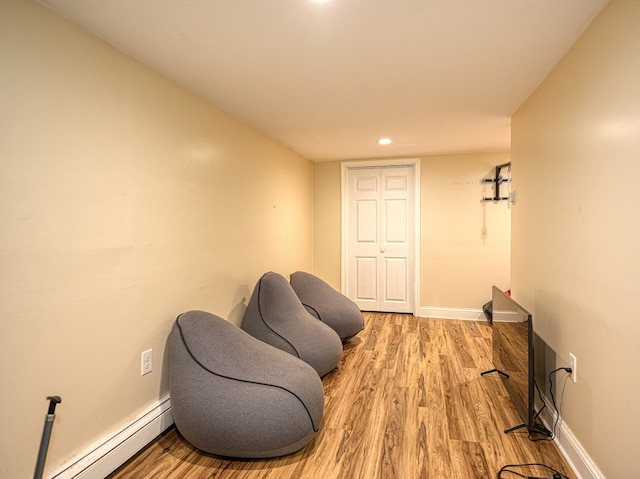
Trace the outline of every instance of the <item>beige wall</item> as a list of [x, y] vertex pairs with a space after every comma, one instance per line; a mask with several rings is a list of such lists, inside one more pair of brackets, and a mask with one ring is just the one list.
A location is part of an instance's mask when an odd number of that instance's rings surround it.
[[[507, 289], [510, 285], [510, 211], [507, 202], [481, 202], [482, 196], [492, 196], [491, 185], [482, 183], [482, 178], [493, 176], [495, 166], [509, 161], [509, 152], [496, 152], [422, 157], [421, 162], [421, 307], [427, 309], [479, 310], [484, 303], [490, 299], [492, 283]], [[314, 271], [335, 287], [340, 289], [340, 185], [341, 177], [340, 162], [314, 163]]]
[[313, 167], [314, 183], [313, 193], [314, 197], [313, 218], [314, 241], [313, 246], [313, 270], [315, 274], [322, 278], [339, 291], [341, 287], [341, 277], [340, 273], [341, 261], [341, 166], [339, 161], [314, 163]]
[[[252, 130], [33, 1], [1, 1], [0, 194], [0, 365], [1, 369], [0, 448], [0, 477], [32, 477], [49, 394], [62, 395], [46, 467], [52, 470], [165, 396], [168, 391], [163, 359], [166, 337], [177, 314], [189, 309], [206, 309], [238, 323], [258, 277], [269, 269], [286, 274], [312, 266], [312, 164]], [[140, 377], [140, 352], [153, 347], [154, 372]]]
[[[510, 159], [509, 152], [423, 157], [421, 189], [422, 198], [421, 213], [422, 218], [421, 233], [422, 262], [421, 269], [421, 306], [427, 308], [478, 309], [491, 298], [491, 288], [493, 284], [505, 289], [510, 288], [510, 211], [508, 201], [492, 202], [482, 202], [483, 197], [494, 196], [493, 184], [482, 183], [482, 179], [495, 176], [495, 166], [507, 163]], [[503, 184], [501, 192], [506, 192], [509, 186]]]
[[578, 382], [566, 384], [562, 412], [566, 424], [608, 479], [638, 477], [640, 470], [638, 430], [640, 426], [640, 241], [640, 3], [635, 1], [612, 1], [550, 75], [515, 115], [512, 122], [512, 153], [514, 184], [519, 200], [512, 211], [512, 277], [514, 297], [533, 313], [536, 331], [555, 353], [557, 366], [567, 366], [569, 353], [576, 354], [578, 362]]

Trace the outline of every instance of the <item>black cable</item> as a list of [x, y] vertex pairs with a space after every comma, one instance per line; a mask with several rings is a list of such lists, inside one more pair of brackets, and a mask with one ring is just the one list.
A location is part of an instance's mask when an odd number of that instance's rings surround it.
[[[538, 393], [538, 396], [542, 405], [542, 406], [539, 411], [538, 411], [534, 417], [534, 423], [537, 421], [541, 413], [545, 410], [547, 406], [541, 391], [536, 381], [534, 381], [534, 385]], [[528, 439], [532, 439], [530, 435]]]
[[497, 473], [497, 479], [503, 479], [502, 473], [508, 473], [526, 479], [542, 479], [537, 476], [526, 475], [516, 471], [512, 468], [529, 468], [536, 467], [543, 468], [553, 473], [553, 479], [571, 479], [563, 473], [547, 465], [539, 463], [528, 463], [526, 464], [511, 464], [503, 466]]
[[549, 382], [550, 384], [549, 389], [552, 401], [553, 408], [556, 412], [556, 416], [553, 427], [552, 434], [552, 438], [556, 438], [557, 429], [561, 416], [561, 414], [556, 402], [555, 396], [553, 390], [553, 381], [552, 376], [559, 371], [564, 370], [569, 374], [572, 372], [570, 368], [561, 367], [554, 370], [549, 373]]
[[[547, 465], [539, 463], [529, 463], [527, 464], [509, 464], [502, 467], [497, 474], [497, 479], [503, 479], [503, 473], [508, 473], [524, 479], [544, 479], [537, 476], [526, 475], [516, 471], [512, 468], [540, 467], [554, 473], [552, 479], [571, 479], [563, 473]], [[556, 416], [550, 438], [532, 438], [530, 433], [529, 435], [530, 441], [550, 441], [555, 439], [557, 429], [561, 416], [560, 411], [557, 405], [553, 389], [553, 375], [562, 370], [570, 374], [572, 368], [564, 367], [559, 367], [549, 373], [549, 388], [553, 407], [556, 413]], [[542, 393], [537, 383], [534, 383], [541, 401], [543, 405], [536, 415], [536, 419], [546, 406]], [[564, 387], [563, 392], [564, 395]]]
[[[571, 368], [565, 367], [560, 367], [553, 370], [549, 373], [549, 390], [553, 408], [556, 414], [550, 437], [540, 438], [534, 438], [529, 434], [529, 438], [532, 442], [547, 441], [551, 441], [555, 439], [557, 435], [557, 428], [559, 424], [561, 415], [560, 409], [557, 405], [553, 389], [553, 380], [552, 376], [558, 372], [563, 370], [569, 374], [571, 373]], [[537, 418], [546, 406], [546, 404], [537, 383], [534, 383], [538, 391], [540, 400], [543, 402], [543, 406], [535, 417]]]
[[526, 476], [515, 471], [510, 470], [507, 468], [512, 467], [517, 467], [520, 465], [507, 465], [502, 467], [499, 471], [497, 475], [497, 479], [501, 479], [503, 477], [502, 474], [503, 472], [507, 472], [511, 474], [515, 475], [519, 477], [526, 478]]

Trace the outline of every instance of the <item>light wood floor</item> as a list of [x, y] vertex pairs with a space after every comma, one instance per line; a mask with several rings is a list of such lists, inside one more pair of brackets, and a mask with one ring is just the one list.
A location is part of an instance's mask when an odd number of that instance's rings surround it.
[[[323, 378], [325, 393], [325, 412], [321, 428], [312, 442], [299, 452], [285, 457], [266, 460], [232, 460], [202, 453], [188, 444], [175, 429], [171, 429], [112, 475], [109, 479], [175, 479], [179, 478], [288, 479], [466, 479], [495, 478], [501, 467], [507, 464], [543, 463], [575, 477], [553, 442], [531, 442], [525, 429], [506, 434], [502, 430], [520, 422], [499, 377], [494, 374], [481, 377], [480, 373], [493, 367], [491, 360], [491, 327], [484, 322], [427, 319], [397, 314], [365, 313], [366, 329], [346, 344], [343, 357], [337, 368]], [[547, 470], [518, 469], [523, 474], [551, 477]], [[508, 479], [518, 476], [504, 473], [503, 478]]]

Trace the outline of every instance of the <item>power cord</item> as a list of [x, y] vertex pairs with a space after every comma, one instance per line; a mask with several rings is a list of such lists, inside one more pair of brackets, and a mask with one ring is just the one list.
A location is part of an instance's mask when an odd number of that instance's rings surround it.
[[[503, 466], [497, 473], [497, 479], [503, 479], [503, 473], [507, 473], [525, 479], [571, 479], [563, 473], [547, 465], [539, 463], [529, 463], [527, 464], [511, 464]], [[533, 438], [529, 435], [530, 441], [550, 441], [555, 439], [558, 425], [561, 417], [560, 408], [558, 407], [553, 389], [553, 375], [563, 370], [570, 375], [573, 369], [567, 367], [559, 367], [549, 373], [549, 388], [552, 404], [556, 414], [551, 437], [547, 438]], [[543, 468], [554, 474], [551, 478], [523, 474], [513, 469], [516, 468], [532, 468], [534, 467]], [[540, 399], [543, 403], [543, 405], [536, 415], [536, 419], [546, 406], [541, 391], [536, 382], [535, 386]], [[564, 386], [562, 390], [564, 394]]]
[[561, 416], [561, 412], [559, 407], [557, 406], [555, 397], [553, 391], [553, 384], [552, 375], [562, 370], [566, 371], [569, 375], [572, 373], [572, 369], [568, 367], [561, 367], [554, 370], [549, 373], [549, 381], [550, 385], [549, 388], [553, 406], [556, 412], [556, 416], [552, 432], [554, 439], [556, 435], [556, 430], [558, 426]]
[[528, 474], [524, 474], [512, 469], [517, 468], [543, 468], [554, 474], [551, 479], [571, 479], [561, 472], [551, 467], [544, 464], [538, 463], [529, 463], [527, 464], [511, 464], [503, 466], [497, 473], [497, 479], [504, 479], [503, 473], [508, 473], [515, 476], [520, 477], [524, 479], [550, 479], [546, 477], [534, 476]]
[[[561, 416], [561, 403], [559, 408], [556, 402], [553, 385], [553, 375], [560, 371], [565, 371], [570, 375], [573, 370], [569, 367], [560, 367], [551, 371], [548, 376], [549, 378], [549, 390], [553, 407], [556, 413], [556, 415], [550, 437], [544, 438], [534, 438], [529, 434], [529, 439], [534, 442], [543, 441], [551, 441], [555, 439], [557, 434], [557, 430]], [[542, 393], [536, 382], [535, 385], [540, 399], [543, 403], [543, 406], [536, 415], [536, 419], [546, 406]], [[562, 397], [564, 393], [564, 386], [562, 390]]]

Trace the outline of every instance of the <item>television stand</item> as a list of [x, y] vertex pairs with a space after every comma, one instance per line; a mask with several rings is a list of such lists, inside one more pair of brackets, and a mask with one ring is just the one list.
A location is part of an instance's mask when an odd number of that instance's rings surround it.
[[[553, 434], [547, 428], [542, 425], [535, 423], [533, 429], [528, 432], [532, 433], [536, 432], [544, 435], [548, 437], [553, 437]], [[527, 425], [524, 421], [523, 423], [511, 427], [504, 430], [505, 435], [506, 434], [519, 429], [527, 427]]]
[[499, 374], [501, 376], [507, 378], [509, 378], [509, 375], [506, 373], [496, 368], [493, 368], [493, 369], [482, 372], [481, 375], [482, 376], [495, 372]]

